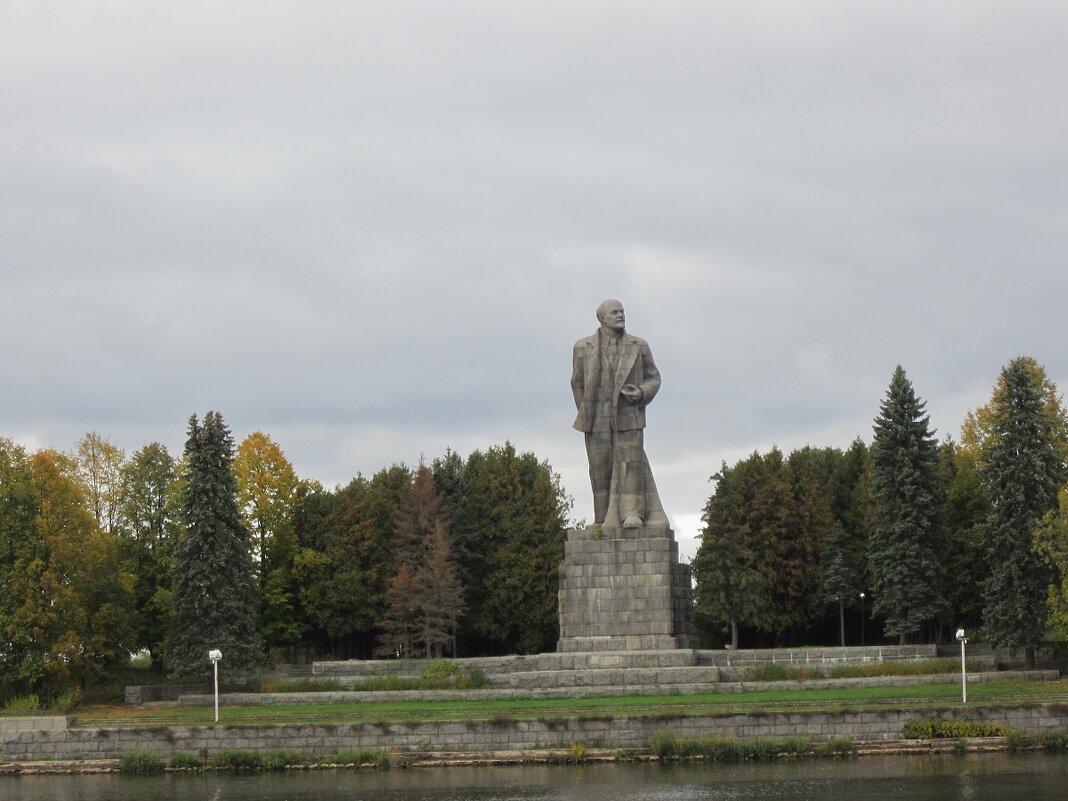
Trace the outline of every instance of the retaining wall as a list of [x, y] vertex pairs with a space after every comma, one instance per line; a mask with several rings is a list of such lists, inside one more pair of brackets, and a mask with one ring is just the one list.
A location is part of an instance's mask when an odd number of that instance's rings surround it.
[[574, 719], [516, 720], [322, 725], [161, 727], [149, 729], [104, 729], [67, 727], [65, 718], [49, 719], [63, 722], [61, 729], [36, 728], [44, 725], [41, 718], [0, 731], [0, 759], [14, 761], [117, 758], [131, 749], [147, 749], [164, 758], [178, 752], [209, 754], [226, 749], [240, 749], [263, 752], [285, 749], [313, 755], [369, 748], [402, 751], [447, 751], [462, 752], [517, 751], [568, 747], [579, 740], [593, 747], [634, 749], [644, 747], [655, 731], [666, 728], [683, 738], [712, 735], [742, 738], [801, 736], [816, 742], [841, 735], [857, 742], [897, 740], [905, 723], [931, 715], [951, 720], [965, 719], [1005, 725], [1033, 734], [1051, 730], [1068, 733], [1068, 704], [1046, 704], [1026, 707], [978, 708], [955, 707], [920, 711], [892, 711], [841, 713], [779, 713], [709, 716], [660, 716], [653, 718], [599, 717]]

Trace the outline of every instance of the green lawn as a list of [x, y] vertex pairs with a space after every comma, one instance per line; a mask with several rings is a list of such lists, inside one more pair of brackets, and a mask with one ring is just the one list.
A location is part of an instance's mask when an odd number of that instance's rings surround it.
[[[685, 715], [724, 715], [737, 712], [818, 711], [845, 711], [912, 708], [921, 711], [961, 704], [960, 685], [933, 684], [898, 687], [861, 687], [841, 689], [766, 690], [746, 693], [708, 693], [696, 695], [631, 696], [566, 699], [464, 700], [373, 702], [283, 706], [265, 705], [220, 708], [220, 725], [272, 725], [314, 723], [322, 724], [400, 722], [443, 720], [504, 720], [526, 718], [544, 718]], [[75, 714], [76, 726], [147, 727], [165, 725], [212, 725], [214, 713], [211, 707], [144, 709], [133, 707], [92, 707]], [[968, 689], [968, 707], [1055, 702], [1068, 702], [1068, 682], [1033, 682], [1005, 681], [971, 685]]]

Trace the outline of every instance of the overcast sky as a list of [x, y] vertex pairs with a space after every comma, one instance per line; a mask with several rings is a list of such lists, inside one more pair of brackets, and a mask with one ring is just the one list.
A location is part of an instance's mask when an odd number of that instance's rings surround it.
[[240, 439], [262, 429], [281, 445], [301, 476], [332, 486], [389, 465], [510, 442], [552, 463], [575, 501], [574, 518], [593, 516], [583, 445], [569, 385], [572, 343], [596, 329], [595, 307], [608, 296], [624, 301], [629, 331], [648, 339], [664, 378], [645, 433], [650, 462], [685, 553], [691, 555], [712, 472], [757, 450], [866, 442], [895, 365], [904, 366], [940, 435], [957, 435], [966, 412], [987, 401], [1001, 367], [1018, 354], [1034, 355], [1062, 389], [1068, 384], [1065, 307], [1068, 296], [1068, 5], [1061, 1], [581, 2], [315, 2], [72, 2], [0, 0], [0, 434], [35, 447], [70, 448], [92, 429], [131, 452], [155, 439], [180, 454], [189, 415], [217, 408]]

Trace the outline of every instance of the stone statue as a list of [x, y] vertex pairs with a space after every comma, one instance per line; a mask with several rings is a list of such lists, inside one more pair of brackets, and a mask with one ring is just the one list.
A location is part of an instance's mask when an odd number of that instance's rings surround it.
[[626, 332], [624, 309], [619, 300], [603, 301], [596, 313], [601, 327], [592, 335], [579, 340], [574, 347], [571, 383], [577, 408], [577, 415], [573, 428], [584, 432], [594, 499], [594, 524], [607, 528], [668, 527], [668, 521], [661, 504], [644, 449], [645, 410], [660, 388], [661, 378], [648, 345], [644, 340]]

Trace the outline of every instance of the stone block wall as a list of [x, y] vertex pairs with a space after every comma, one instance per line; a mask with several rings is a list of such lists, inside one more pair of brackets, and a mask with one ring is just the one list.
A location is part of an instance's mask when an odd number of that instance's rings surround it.
[[845, 713], [781, 713], [643, 718], [593, 717], [570, 719], [318, 725], [161, 727], [146, 729], [40, 728], [0, 731], [0, 761], [26, 761], [46, 759], [114, 759], [133, 749], [146, 749], [164, 758], [183, 751], [207, 755], [226, 749], [241, 749], [264, 753], [285, 749], [316, 756], [368, 748], [398, 751], [442, 751], [461, 752], [518, 751], [568, 747], [580, 741], [592, 747], [642, 749], [657, 730], [669, 729], [680, 737], [722, 736], [740, 738], [800, 736], [815, 742], [845, 736], [857, 742], [896, 740], [907, 722], [932, 715], [951, 720], [971, 720], [1006, 725], [1033, 735], [1048, 730], [1068, 733], [1068, 705], [1049, 704], [1018, 708], [933, 708], [923, 712], [894, 710]]

